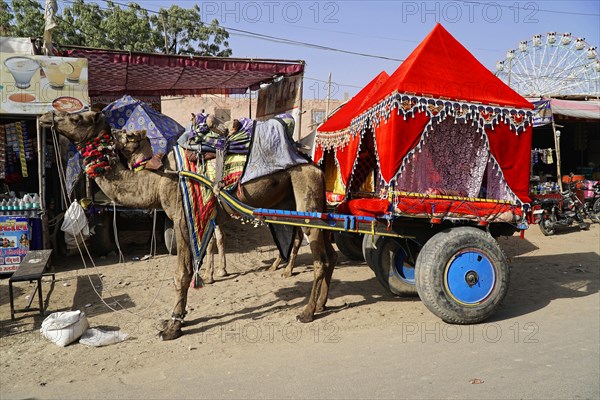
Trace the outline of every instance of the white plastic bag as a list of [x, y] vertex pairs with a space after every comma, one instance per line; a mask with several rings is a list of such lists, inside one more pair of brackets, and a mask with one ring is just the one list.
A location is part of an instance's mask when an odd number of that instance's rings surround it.
[[77, 201], [73, 201], [65, 213], [63, 223], [61, 226], [61, 230], [73, 236], [77, 236], [81, 232], [85, 236], [89, 236], [89, 231], [87, 218], [83, 209], [81, 205]]
[[130, 335], [123, 333], [119, 330], [115, 331], [106, 331], [101, 329], [95, 328], [91, 328], [86, 330], [79, 341], [80, 344], [91, 346], [99, 347], [121, 342], [127, 339]]
[[80, 338], [89, 325], [87, 318], [83, 312], [78, 310], [76, 311], [58, 312], [50, 314], [42, 323], [40, 331], [41, 335], [59, 346], [63, 347], [75, 341]]

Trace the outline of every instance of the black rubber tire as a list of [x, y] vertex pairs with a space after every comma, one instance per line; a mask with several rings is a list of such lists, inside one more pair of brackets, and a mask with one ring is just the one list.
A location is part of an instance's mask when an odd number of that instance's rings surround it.
[[105, 256], [116, 249], [116, 246], [114, 238], [112, 213], [105, 213], [92, 217], [91, 220], [94, 234], [89, 238], [90, 251], [93, 255], [100, 256]]
[[[488, 233], [473, 227], [458, 227], [445, 230], [433, 236], [422, 248], [417, 259], [415, 275], [417, 290], [422, 301], [429, 310], [447, 323], [464, 324], [471, 324], [481, 322], [493, 314], [504, 299], [508, 290], [510, 272], [506, 258], [498, 244]], [[476, 281], [468, 286], [476, 290], [490, 282], [489, 292], [484, 297], [470, 303], [461, 302], [454, 296], [449, 287], [457, 282], [455, 276], [449, 278], [450, 267], [457, 268], [452, 271], [459, 270], [459, 275], [463, 273], [460, 256], [464, 252], [472, 252], [480, 255], [473, 261], [467, 259], [469, 271], [464, 274], [465, 284], [469, 278], [475, 277]], [[481, 260], [493, 271], [493, 276], [472, 274], [472, 269], [477, 271], [478, 265], [482, 265]], [[484, 285], [477, 285], [481, 281]]]
[[377, 261], [374, 270], [379, 282], [392, 293], [401, 297], [414, 297], [418, 295], [415, 283], [407, 280], [396, 267], [397, 263], [402, 263], [406, 267], [413, 267], [414, 269], [418, 251], [411, 251], [407, 239], [385, 237], [377, 242], [376, 257]]
[[543, 214], [541, 219], [538, 225], [539, 225], [540, 231], [546, 236], [550, 236], [554, 235], [556, 230], [555, 225], [556, 220], [554, 216], [555, 215], [549, 215]]
[[375, 272], [375, 267], [377, 263], [376, 252], [377, 247], [378, 243], [383, 237], [376, 235], [365, 234], [363, 238], [362, 247], [362, 251], [363, 257], [369, 267]]
[[350, 260], [357, 261], [364, 261], [362, 249], [363, 234], [359, 234], [342, 232], [334, 232], [334, 238], [335, 242], [340, 252], [346, 257]]
[[165, 216], [164, 225], [164, 229], [163, 233], [164, 241], [167, 251], [171, 248], [171, 254], [177, 254], [177, 243], [175, 234], [174, 229], [174, 224], [172, 220]]

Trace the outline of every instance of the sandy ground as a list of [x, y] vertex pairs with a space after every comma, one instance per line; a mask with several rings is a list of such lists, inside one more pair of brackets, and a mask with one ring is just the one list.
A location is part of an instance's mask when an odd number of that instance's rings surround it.
[[[527, 232], [525, 241], [515, 236], [498, 240], [511, 263], [511, 283], [506, 302], [487, 324], [458, 328], [443, 323], [427, 310], [418, 299], [399, 299], [384, 291], [367, 264], [349, 261], [342, 256], [335, 270], [328, 311], [309, 325], [294, 322], [310, 289], [312, 274], [309, 247], [302, 247], [293, 278], [266, 271], [276, 254], [266, 229], [232, 223], [226, 233], [229, 276], [198, 290], [190, 290], [184, 337], [170, 343], [161, 342], [157, 337], [159, 322], [169, 316], [174, 303], [173, 274], [176, 258], [167, 254], [160, 244], [157, 257], [144, 261], [131, 261], [147, 253], [146, 234], [123, 235], [121, 240], [126, 262], [119, 264], [116, 256], [98, 259], [84, 267], [78, 256], [55, 260], [56, 283], [43, 282], [49, 312], [80, 309], [86, 313], [91, 327], [119, 330], [130, 335], [127, 341], [97, 349], [76, 343], [62, 349], [39, 335], [42, 317], [35, 313], [18, 314], [15, 321], [10, 320], [7, 279], [0, 281], [0, 399], [19, 398], [361, 398], [373, 397], [478, 398], [599, 398], [599, 320], [600, 225], [593, 225], [588, 232], [569, 228], [552, 237], [543, 237], [536, 225]], [[26, 305], [34, 285], [22, 282], [15, 286], [17, 308]], [[402, 363], [374, 370], [369, 362], [377, 364], [390, 357], [401, 349]], [[514, 371], [499, 372], [498, 359], [519, 364]], [[454, 378], [453, 373], [477, 364], [478, 370]], [[440, 373], [441, 354], [447, 354], [448, 373]], [[494, 386], [486, 372], [490, 375], [502, 375], [506, 380]], [[557, 375], [546, 376], [550, 364]], [[475, 358], [467, 363], [465, 353]], [[504, 336], [498, 341], [498, 328]]]

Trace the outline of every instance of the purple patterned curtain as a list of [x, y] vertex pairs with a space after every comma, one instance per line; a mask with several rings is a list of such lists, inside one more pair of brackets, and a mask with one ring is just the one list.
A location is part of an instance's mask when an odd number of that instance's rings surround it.
[[396, 184], [396, 189], [405, 191], [421, 193], [435, 193], [439, 191], [447, 192], [451, 191], [467, 197], [479, 197], [481, 187], [489, 156], [489, 150], [485, 138], [469, 123], [455, 123], [454, 118], [448, 117], [438, 125], [434, 123], [433, 128], [412, 152], [408, 154], [405, 167], [397, 177]]

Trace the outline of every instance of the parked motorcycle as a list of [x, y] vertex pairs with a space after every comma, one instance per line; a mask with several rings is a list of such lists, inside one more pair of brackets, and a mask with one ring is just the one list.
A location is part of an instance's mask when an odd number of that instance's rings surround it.
[[567, 187], [561, 194], [561, 198], [547, 198], [539, 200], [534, 200], [533, 205], [535, 209], [534, 215], [539, 216], [538, 224], [542, 233], [546, 236], [554, 235], [557, 227], [568, 227], [576, 223], [579, 225], [580, 229], [589, 229], [589, 223], [584, 221], [588, 214], [586, 207], [577, 196], [574, 191], [574, 184], [570, 183]]
[[593, 196], [587, 197], [585, 199], [584, 205], [587, 215], [591, 220], [595, 222], [600, 223], [600, 180], [594, 184], [592, 189], [593, 191]]

